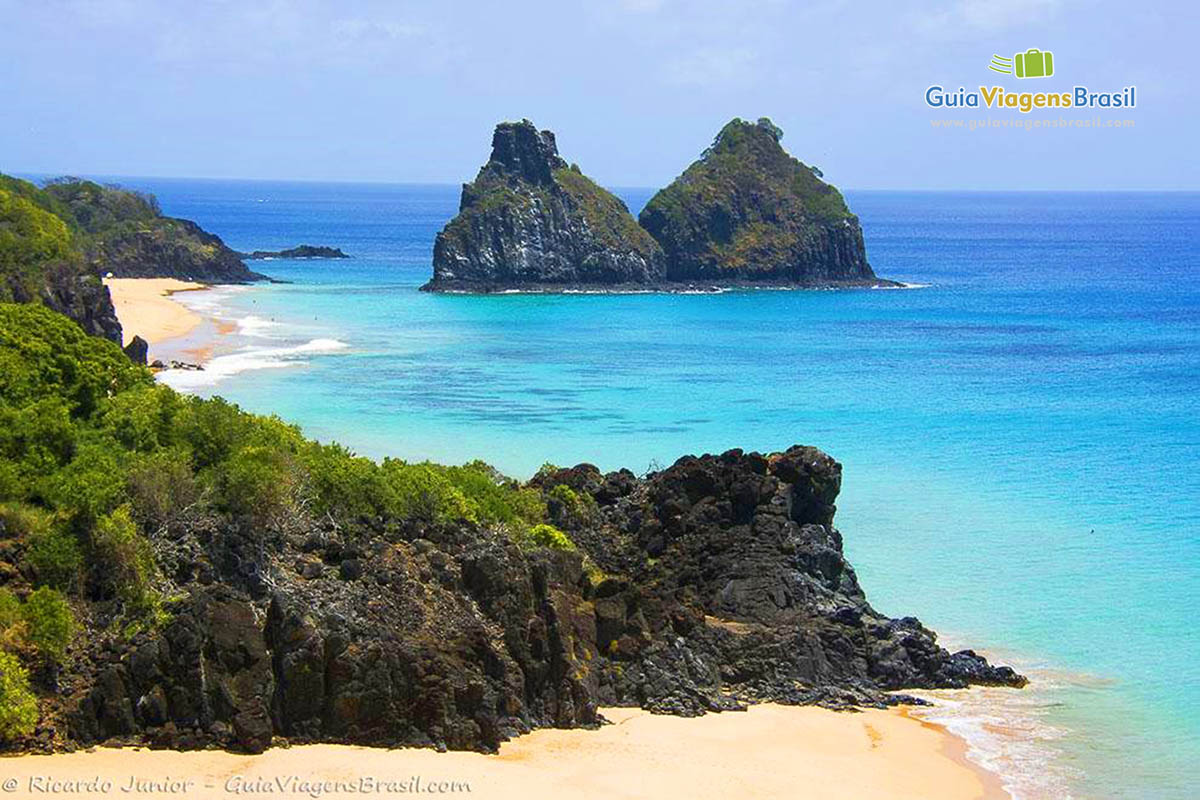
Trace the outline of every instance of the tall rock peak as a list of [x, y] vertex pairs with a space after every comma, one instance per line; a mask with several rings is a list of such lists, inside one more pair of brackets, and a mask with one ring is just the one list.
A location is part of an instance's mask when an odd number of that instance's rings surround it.
[[539, 291], [559, 291], [577, 286], [597, 287], [642, 286], [663, 279], [662, 251], [648, 233], [638, 225], [623, 202], [559, 156], [554, 134], [524, 120], [497, 124], [493, 135], [491, 156], [473, 182], [463, 185], [459, 214], [436, 236], [433, 257], [434, 277], [424, 288], [430, 291], [487, 292], [516, 288]]
[[533, 123], [526, 119], [517, 122], [504, 122], [497, 125], [493, 135], [491, 157], [484, 170], [494, 169], [536, 184], [547, 185], [552, 184], [554, 170], [565, 167], [567, 163], [559, 156], [554, 133], [548, 130], [539, 131]]

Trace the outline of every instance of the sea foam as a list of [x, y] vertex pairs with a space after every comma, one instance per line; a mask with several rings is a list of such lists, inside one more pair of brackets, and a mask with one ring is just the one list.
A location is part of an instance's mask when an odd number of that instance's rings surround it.
[[310, 356], [336, 353], [348, 349], [347, 343], [335, 339], [317, 338], [295, 346], [277, 347], [247, 347], [229, 354], [217, 356], [205, 364], [203, 370], [171, 369], [159, 373], [158, 380], [179, 391], [193, 391], [212, 386], [226, 378], [253, 370], [286, 368], [307, 365]]

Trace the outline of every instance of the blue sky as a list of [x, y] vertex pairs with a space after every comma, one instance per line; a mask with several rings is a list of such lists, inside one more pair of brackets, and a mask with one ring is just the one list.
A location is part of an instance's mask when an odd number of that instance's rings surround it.
[[[1057, 0], [789, 2], [785, 0], [614, 0], [539, 2], [242, 0], [0, 0], [0, 172], [441, 182], [469, 180], [486, 157], [493, 124], [525, 116], [556, 131], [563, 155], [607, 186], [658, 186], [670, 180], [697, 156], [727, 119], [769, 116], [785, 131], [784, 146], [846, 188], [1091, 189], [1200, 189], [1194, 42], [1200, 20], [1195, 2], [1116, 3]], [[1013, 90], [1068, 90], [1076, 84], [1107, 90], [1138, 86], [1138, 109], [1109, 116], [1134, 119], [1135, 128], [1076, 130], [934, 130], [936, 118], [1017, 118], [1013, 112], [938, 113], [924, 105], [925, 88], [935, 83], [951, 88], [998, 84]], [[1033, 46], [1055, 52], [1055, 77], [1022, 81], [986, 70], [991, 54], [1010, 55]], [[1063, 116], [1092, 119], [1094, 112], [1074, 111]]]

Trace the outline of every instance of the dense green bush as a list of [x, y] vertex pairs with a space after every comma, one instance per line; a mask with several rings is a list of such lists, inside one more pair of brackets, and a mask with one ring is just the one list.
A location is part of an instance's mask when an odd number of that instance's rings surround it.
[[123, 604], [128, 615], [134, 618], [153, 615], [161, 608], [161, 596], [156, 587], [157, 569], [150, 543], [138, 530], [128, 505], [123, 505], [97, 521], [93, 534], [93, 549], [96, 572], [111, 591]]
[[476, 521], [475, 512], [460, 489], [453, 485], [437, 465], [429, 464], [411, 464], [395, 459], [385, 459], [381, 469], [393, 504], [390, 510], [396, 517], [417, 519], [432, 522], [442, 522], [462, 519]]
[[50, 524], [29, 536], [26, 559], [34, 571], [37, 582], [57, 589], [72, 590], [78, 585], [83, 566], [83, 557], [77, 538], [73, 532], [61, 525]]
[[28, 640], [44, 658], [54, 662], [60, 662], [75, 632], [75, 622], [73, 613], [65, 597], [59, 592], [48, 587], [42, 587], [30, 594], [21, 609], [22, 616], [28, 627]]
[[37, 700], [30, 688], [28, 672], [22, 667], [15, 654], [0, 652], [0, 740], [9, 741], [31, 733], [36, 726], [38, 718]]
[[189, 451], [185, 447], [178, 446], [145, 455], [136, 460], [128, 470], [126, 489], [135, 520], [143, 531], [157, 530], [179, 512], [200, 500], [201, 490], [191, 467]]
[[214, 485], [220, 508], [236, 516], [246, 516], [259, 525], [271, 524], [296, 509], [299, 498], [300, 477], [294, 456], [289, 452], [264, 445], [255, 445], [240, 449], [214, 470]]

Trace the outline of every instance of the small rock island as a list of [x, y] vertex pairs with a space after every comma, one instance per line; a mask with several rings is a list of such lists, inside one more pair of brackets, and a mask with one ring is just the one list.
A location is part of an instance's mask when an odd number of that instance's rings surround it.
[[325, 246], [299, 245], [299, 246], [278, 251], [256, 250], [252, 252], [239, 254], [242, 258], [254, 260], [271, 259], [347, 259], [351, 257], [339, 248]]
[[839, 190], [822, 180], [820, 171], [790, 156], [779, 143], [784, 133], [766, 117], [752, 123], [736, 118], [722, 128], [711, 146], [671, 184], [654, 195], [639, 215], [639, 221], [665, 251], [667, 282], [711, 282], [721, 286], [783, 285], [817, 287], [898, 285], [878, 279], [867, 261], [863, 235], [858, 219], [849, 210]]
[[661, 248], [632, 216], [624, 203], [560, 158], [553, 132], [538, 130], [529, 120], [497, 124], [493, 137], [491, 156], [472, 183], [463, 185], [459, 214], [437, 235], [434, 247], [434, 274], [425, 291], [491, 292], [515, 289], [551, 291], [590, 286], [611, 287], [652, 285], [662, 280], [664, 268]]
[[677, 291], [740, 287], [807, 288], [897, 286], [876, 276], [868, 262], [861, 227], [837, 189], [821, 180], [820, 172], [787, 154], [780, 144], [783, 132], [765, 117], [754, 124], [736, 118], [720, 130], [712, 145], [671, 184], [657, 193], [635, 221], [623, 202], [560, 157], [553, 132], [538, 129], [529, 121], [499, 123], [494, 132], [491, 156], [474, 181], [464, 185], [458, 215], [436, 236], [432, 280], [422, 288], [427, 291], [487, 293], [501, 291]]

